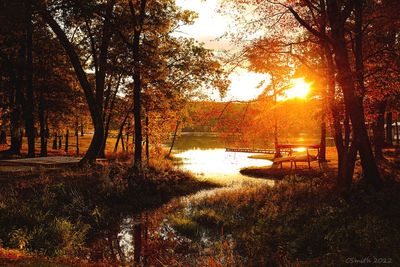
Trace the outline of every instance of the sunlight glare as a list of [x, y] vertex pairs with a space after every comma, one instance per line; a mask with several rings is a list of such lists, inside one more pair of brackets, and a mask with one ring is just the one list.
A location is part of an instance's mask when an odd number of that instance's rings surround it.
[[300, 147], [298, 148], [294, 148], [293, 151], [298, 152], [305, 152], [306, 150], [306, 148], [304, 147]]
[[248, 166], [261, 167], [271, 166], [272, 162], [267, 160], [251, 159], [248, 154], [244, 153], [226, 152], [225, 149], [209, 149], [205, 150], [199, 149], [193, 149], [174, 154], [175, 158], [179, 158], [183, 161], [182, 169], [191, 172], [197, 176], [206, 179], [215, 179], [226, 184], [237, 181], [248, 181], [249, 178], [239, 173], [240, 169]]
[[298, 79], [293, 79], [292, 82], [293, 86], [285, 92], [287, 99], [300, 98], [306, 98], [308, 94], [310, 91], [311, 84], [306, 82], [305, 82], [304, 78], [296, 78]]

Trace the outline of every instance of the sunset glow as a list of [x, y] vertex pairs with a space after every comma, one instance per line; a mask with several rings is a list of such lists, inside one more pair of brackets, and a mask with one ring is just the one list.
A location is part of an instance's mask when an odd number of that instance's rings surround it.
[[[195, 11], [198, 17], [193, 24], [183, 26], [178, 29], [174, 34], [178, 36], [193, 38], [200, 42], [204, 43], [205, 47], [209, 49], [213, 49], [216, 54], [222, 51], [235, 51], [236, 47], [230, 43], [227, 38], [221, 38], [233, 23], [233, 18], [222, 14], [217, 11], [220, 1], [218, 0], [176, 0], [177, 5], [184, 9]], [[261, 81], [269, 81], [268, 74], [262, 74], [249, 71], [244, 68], [238, 68], [229, 75], [230, 85], [227, 94], [222, 100], [225, 101], [246, 101], [254, 99], [262, 93], [263, 89], [258, 87]], [[221, 101], [219, 94], [216, 90], [210, 90], [209, 94], [210, 98], [217, 101]]]
[[400, 204], [400, 29], [399, 0], [145, 0], [113, 1], [98, 0], [4, 1], [0, 5], [0, 266], [58, 266], [60, 262], [66, 266], [295, 266], [400, 265]]
[[297, 78], [299, 79], [294, 79], [292, 80], [293, 86], [285, 92], [287, 99], [298, 98], [306, 98], [310, 91], [311, 84], [306, 82], [305, 82], [304, 78]]

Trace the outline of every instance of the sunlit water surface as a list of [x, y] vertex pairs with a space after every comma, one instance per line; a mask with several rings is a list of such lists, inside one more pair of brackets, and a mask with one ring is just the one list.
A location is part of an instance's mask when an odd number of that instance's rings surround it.
[[225, 152], [225, 149], [194, 149], [178, 152], [173, 155], [179, 160], [177, 166], [181, 169], [188, 171], [200, 178], [204, 178], [213, 180], [217, 182], [228, 183], [232, 183], [244, 181], [254, 181], [255, 179], [241, 174], [240, 169], [245, 167], [256, 166], [254, 167], [270, 166], [273, 162], [266, 160], [252, 159], [247, 156], [251, 155], [246, 153]]

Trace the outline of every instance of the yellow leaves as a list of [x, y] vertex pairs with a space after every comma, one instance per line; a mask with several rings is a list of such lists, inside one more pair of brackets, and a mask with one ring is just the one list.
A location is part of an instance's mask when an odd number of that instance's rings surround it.
[[198, 18], [198, 14], [196, 12], [188, 10], [183, 10], [183, 11], [179, 13], [181, 19], [184, 24], [189, 24], [189, 25], [194, 23], [194, 21]]

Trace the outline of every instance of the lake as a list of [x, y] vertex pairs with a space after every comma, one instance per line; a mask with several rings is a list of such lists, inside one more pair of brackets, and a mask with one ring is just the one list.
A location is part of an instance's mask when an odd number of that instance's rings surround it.
[[254, 181], [255, 179], [243, 175], [239, 172], [241, 168], [252, 166], [260, 167], [261, 166], [268, 166], [272, 165], [272, 162], [268, 160], [252, 159], [248, 157], [253, 154], [245, 153], [225, 152], [225, 143], [217, 135], [204, 133], [182, 133], [182, 135], [177, 138], [173, 150], [174, 157], [177, 159], [176, 164], [180, 169], [188, 171], [201, 178], [210, 179], [217, 182], [226, 183], [232, 183], [244, 181]]

